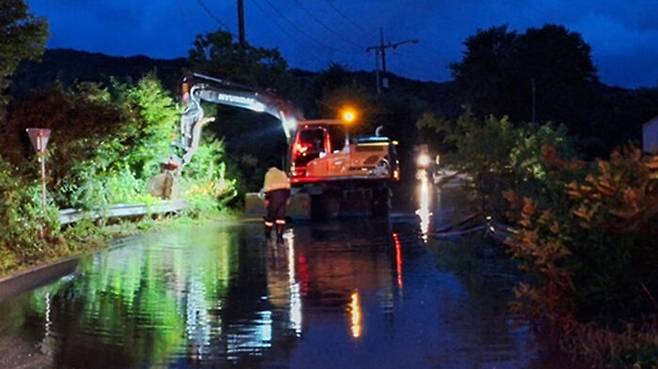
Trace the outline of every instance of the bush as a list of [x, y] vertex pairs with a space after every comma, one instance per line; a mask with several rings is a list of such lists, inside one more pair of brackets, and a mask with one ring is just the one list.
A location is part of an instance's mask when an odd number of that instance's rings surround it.
[[14, 265], [30, 262], [44, 255], [52, 255], [57, 252], [62, 245], [59, 238], [59, 230], [58, 211], [51, 200], [44, 212], [41, 203], [41, 192], [39, 184], [31, 181], [23, 181], [12, 167], [0, 156], [0, 230], [0, 272]]
[[[101, 209], [111, 204], [149, 202], [155, 200], [146, 193], [149, 179], [160, 171], [160, 163], [168, 158], [171, 153], [171, 143], [177, 131], [179, 111], [173, 100], [153, 75], [147, 75], [134, 86], [115, 83], [108, 88], [92, 83], [81, 83], [71, 90], [58, 86], [48, 90], [39, 92], [16, 108], [9, 122], [3, 149], [15, 165], [28, 166], [31, 149], [24, 137], [24, 129], [38, 122], [39, 126], [53, 129], [49, 147], [49, 167], [50, 188], [57, 188], [54, 198], [57, 205], [62, 208]], [[223, 151], [221, 142], [209, 142], [202, 145], [190, 166], [185, 171], [183, 181], [195, 203], [200, 191], [212, 195], [215, 204], [233, 190], [235, 183], [226, 179], [224, 165], [220, 160]], [[24, 174], [33, 179], [33, 170]]]
[[519, 193], [536, 194], [543, 198], [552, 195], [546, 186], [548, 174], [546, 163], [541, 160], [542, 149], [549, 146], [555, 148], [568, 157], [573, 157], [576, 152], [566, 134], [566, 130], [563, 126], [529, 124], [524, 126], [512, 124], [506, 117], [498, 118], [491, 116], [482, 121], [467, 112], [454, 122], [436, 117], [430, 114], [424, 114], [417, 124], [420, 128], [430, 128], [443, 137], [444, 144], [453, 147], [454, 151], [444, 156], [445, 161], [452, 163], [455, 169], [468, 174], [472, 179], [471, 183], [480, 199], [482, 211], [501, 217], [506, 217], [507, 203], [503, 196], [504, 191], [513, 190]]
[[521, 303], [516, 306], [546, 320], [558, 332], [569, 350], [594, 361], [616, 361], [630, 365], [637, 363], [654, 363], [658, 358], [658, 326], [656, 322], [658, 286], [658, 237], [658, 157], [643, 158], [639, 150], [631, 148], [612, 154], [610, 160], [599, 160], [591, 167], [555, 160], [555, 151], [548, 150], [547, 162], [564, 163], [554, 169], [563, 179], [572, 178], [557, 190], [555, 196], [560, 202], [540, 205], [530, 197], [521, 198], [512, 193], [507, 194], [511, 205], [519, 210], [516, 222], [520, 232], [507, 242], [514, 256], [524, 261], [526, 269], [535, 275], [536, 281], [531, 285], [521, 285], [516, 291]]
[[530, 315], [554, 332], [565, 349], [571, 353], [601, 366], [613, 363], [624, 366], [636, 365], [649, 367], [658, 361], [658, 300], [658, 176], [658, 157], [643, 157], [640, 150], [631, 147], [612, 153], [609, 159], [588, 163], [578, 160], [564, 129], [548, 125], [515, 126], [505, 119], [491, 117], [481, 122], [467, 114], [454, 123], [427, 115], [418, 124], [442, 134], [455, 151], [449, 156], [457, 168], [471, 175], [473, 186], [480, 196], [485, 210], [511, 221], [517, 230], [506, 242], [509, 252], [532, 277], [516, 289], [515, 308]]
[[215, 211], [225, 207], [226, 203], [232, 199], [237, 195], [235, 180], [226, 178], [226, 164], [222, 161], [224, 152], [222, 142], [214, 140], [206, 140], [200, 147], [190, 163], [184, 168], [183, 175], [183, 188], [184, 196], [190, 204], [192, 213], [197, 214], [200, 212]]
[[[171, 155], [171, 143], [176, 132], [179, 111], [173, 100], [153, 76], [147, 75], [135, 87], [116, 83], [107, 88], [91, 83], [83, 83], [70, 90], [57, 85], [49, 90], [40, 91], [16, 106], [4, 130], [0, 147], [0, 190], [2, 201], [0, 205], [0, 271], [36, 260], [69, 253], [63, 239], [74, 241], [71, 247], [95, 234], [94, 226], [87, 222], [60, 235], [58, 220], [58, 208], [75, 208], [101, 210], [110, 205], [121, 203], [150, 203], [157, 200], [147, 193], [147, 186], [151, 177], [160, 172], [160, 163]], [[226, 178], [226, 166], [223, 160], [223, 142], [207, 141], [202, 144], [191, 163], [184, 169], [181, 181], [182, 193], [192, 206], [191, 213], [197, 216], [201, 213], [220, 210], [235, 194], [235, 181]], [[52, 129], [47, 161], [48, 178], [51, 197], [45, 214], [41, 209], [36, 160], [25, 134], [25, 128], [34, 126]], [[43, 237], [39, 236], [41, 224], [45, 224]]]

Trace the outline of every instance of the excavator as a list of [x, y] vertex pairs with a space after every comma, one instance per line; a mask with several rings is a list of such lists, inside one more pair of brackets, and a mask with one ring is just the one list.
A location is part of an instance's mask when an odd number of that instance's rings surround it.
[[[400, 175], [396, 149], [397, 142], [381, 135], [381, 125], [375, 134], [350, 137], [345, 121], [337, 119], [323, 119], [307, 120], [295, 105], [270, 91], [244, 85], [220, 78], [194, 73], [184, 79], [181, 86], [181, 95], [184, 110], [180, 118], [180, 138], [173, 145], [179, 153], [172, 155], [162, 166], [163, 172], [152, 181], [150, 191], [153, 195], [163, 198], [171, 198], [174, 194], [174, 185], [184, 166], [190, 162], [198, 149], [204, 127], [216, 119], [204, 115], [203, 102], [231, 106], [269, 115], [279, 120], [288, 145], [288, 152], [285, 169], [291, 179], [292, 191], [292, 202], [289, 213], [294, 218], [308, 219], [367, 213], [378, 216], [387, 216], [390, 209], [391, 184], [399, 180]], [[246, 213], [257, 213], [262, 206], [256, 194], [246, 194]]]

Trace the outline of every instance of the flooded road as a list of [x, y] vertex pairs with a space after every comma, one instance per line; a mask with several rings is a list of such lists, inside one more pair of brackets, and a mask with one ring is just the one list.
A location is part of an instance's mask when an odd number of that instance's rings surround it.
[[260, 223], [243, 223], [176, 228], [121, 240], [114, 248], [82, 259], [75, 273], [39, 289], [0, 304], [0, 353], [4, 342], [31, 348], [39, 358], [34, 368], [331, 368], [564, 368], [548, 359], [528, 327], [508, 312], [509, 286], [489, 285], [476, 287], [452, 273], [438, 270], [436, 256], [428, 249], [419, 227], [430, 221], [428, 208], [422, 223], [414, 213], [394, 215], [389, 221], [355, 220], [317, 224], [298, 224], [286, 233], [284, 246], [277, 246], [264, 240]]

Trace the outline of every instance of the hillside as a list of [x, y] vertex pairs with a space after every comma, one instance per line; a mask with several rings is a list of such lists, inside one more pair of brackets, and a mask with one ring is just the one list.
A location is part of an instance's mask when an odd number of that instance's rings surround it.
[[[46, 51], [40, 62], [25, 62], [14, 76], [11, 94], [18, 99], [33, 89], [47, 87], [58, 81], [66, 86], [81, 81], [94, 81], [108, 83], [112, 77], [121, 81], [135, 81], [146, 73], [155, 71], [166, 87], [172, 91], [176, 90], [177, 84], [188, 62], [184, 58], [167, 60], [150, 58], [145, 56], [119, 57], [68, 49], [51, 49]], [[423, 82], [392, 75], [390, 79], [391, 90], [397, 93], [409, 94], [423, 100], [453, 116], [459, 106], [456, 101], [456, 93], [452, 83]], [[349, 78], [360, 84], [374, 89], [374, 73], [363, 71], [348, 72]], [[292, 69], [291, 73], [303, 86], [317, 77], [318, 73], [296, 69]], [[271, 86], [275, 91], [277, 86]]]
[[174, 89], [187, 61], [183, 58], [170, 60], [153, 59], [145, 56], [121, 57], [110, 56], [98, 53], [92, 53], [67, 49], [54, 49], [46, 51], [40, 62], [27, 62], [23, 63], [13, 78], [12, 95], [16, 97], [23, 96], [31, 90], [51, 85], [57, 81], [67, 86], [79, 81], [96, 81], [106, 83], [113, 77], [121, 81], [137, 80], [147, 73], [155, 71], [167, 88]]

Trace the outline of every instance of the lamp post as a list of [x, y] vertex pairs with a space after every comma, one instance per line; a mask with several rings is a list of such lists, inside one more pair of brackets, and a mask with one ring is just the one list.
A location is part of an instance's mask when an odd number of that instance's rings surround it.
[[345, 124], [345, 130], [346, 134], [345, 139], [345, 146], [349, 151], [349, 126], [357, 119], [357, 114], [356, 110], [351, 107], [344, 107], [341, 111], [341, 119]]

